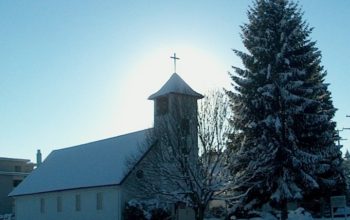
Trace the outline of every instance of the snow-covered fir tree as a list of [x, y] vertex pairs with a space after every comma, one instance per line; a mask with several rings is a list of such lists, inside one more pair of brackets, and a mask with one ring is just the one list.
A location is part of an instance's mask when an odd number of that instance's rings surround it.
[[350, 160], [350, 154], [348, 150], [347, 149], [344, 157], [346, 160]]
[[231, 99], [233, 113], [232, 124], [237, 132], [230, 137], [232, 166], [231, 171], [236, 180], [232, 189], [236, 195], [234, 200], [236, 211], [250, 210], [267, 203], [285, 210], [288, 201], [299, 201], [306, 198], [313, 199], [312, 195], [325, 196], [332, 194], [341, 193], [344, 189], [344, 178], [341, 167], [342, 158], [339, 146], [335, 145], [335, 124], [332, 120], [336, 110], [333, 106], [330, 93], [324, 81], [326, 74], [321, 63], [321, 53], [310, 38], [312, 30], [302, 18], [302, 12], [297, 4], [288, 0], [256, 0], [253, 6], [248, 11], [248, 22], [242, 26], [242, 39], [247, 52], [233, 50], [241, 58], [245, 68], [233, 67], [235, 74], [231, 74], [234, 89], [228, 93]]
[[[346, 178], [347, 189], [349, 189], [350, 183], [350, 154], [348, 150], [347, 150], [345, 154], [343, 164], [341, 165], [343, 165], [345, 180]], [[348, 191], [348, 195], [349, 197], [349, 193]]]

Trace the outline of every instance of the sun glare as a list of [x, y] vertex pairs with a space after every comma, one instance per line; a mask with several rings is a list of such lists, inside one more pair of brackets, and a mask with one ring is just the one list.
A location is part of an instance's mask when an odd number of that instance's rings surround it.
[[221, 63], [219, 57], [215, 57], [210, 51], [206, 51], [190, 47], [179, 47], [175, 49], [169, 48], [158, 49], [139, 58], [142, 62], [135, 63], [122, 84], [123, 86], [120, 90], [123, 94], [119, 94], [119, 103], [117, 121], [123, 126], [119, 126], [119, 133], [123, 133], [135, 130], [151, 127], [153, 126], [153, 102], [147, 99], [150, 95], [158, 91], [170, 77], [174, 72], [174, 65], [173, 60], [169, 58], [175, 53], [181, 59], [177, 61], [176, 68], [178, 74], [196, 91], [203, 94], [210, 90], [219, 88], [228, 87], [229, 83], [229, 79], [227, 73], [228, 67]]

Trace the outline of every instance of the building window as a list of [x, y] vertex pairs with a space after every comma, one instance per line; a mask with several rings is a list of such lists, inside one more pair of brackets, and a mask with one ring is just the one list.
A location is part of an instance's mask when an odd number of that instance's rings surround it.
[[13, 187], [17, 187], [22, 181], [23, 180], [13, 180]]
[[62, 198], [63, 197], [59, 196], [57, 198], [57, 212], [62, 212]]
[[156, 100], [156, 114], [157, 116], [166, 114], [168, 111], [168, 98], [166, 97], [162, 97]]
[[185, 118], [183, 118], [181, 122], [181, 131], [183, 135], [188, 135], [189, 133], [189, 129], [190, 131], [189, 126], [189, 120]]
[[102, 210], [103, 208], [103, 193], [100, 192], [96, 194], [96, 209], [98, 210]]
[[75, 197], [75, 210], [77, 211], [81, 211], [81, 198], [80, 194], [77, 194]]
[[40, 200], [40, 211], [41, 213], [45, 213], [45, 200], [46, 199], [42, 198]]
[[12, 200], [11, 204], [12, 202], [12, 213], [15, 213], [16, 208], [15, 205], [16, 205], [14, 200]]
[[22, 171], [21, 166], [15, 166], [14, 169], [15, 167], [15, 172], [21, 172]]

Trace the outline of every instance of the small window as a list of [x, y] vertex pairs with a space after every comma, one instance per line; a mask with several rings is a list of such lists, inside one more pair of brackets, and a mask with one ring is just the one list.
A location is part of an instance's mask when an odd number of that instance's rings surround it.
[[15, 166], [15, 172], [22, 172], [21, 166]]
[[182, 118], [181, 125], [181, 131], [183, 135], [188, 135], [189, 133], [189, 129], [190, 131], [189, 126], [189, 120], [185, 118], [183, 120]]
[[75, 197], [75, 210], [77, 211], [81, 211], [81, 198], [80, 194], [77, 194]]
[[57, 212], [62, 212], [62, 200], [61, 196], [58, 196], [57, 199]]
[[96, 196], [96, 209], [98, 210], [102, 210], [103, 208], [103, 194], [100, 192], [101, 193], [97, 193]]
[[137, 170], [136, 175], [136, 176], [138, 179], [142, 179], [144, 177], [144, 173], [143, 170]]
[[156, 115], [163, 115], [167, 113], [168, 111], [168, 98], [166, 97], [162, 97], [156, 100]]
[[22, 181], [23, 180], [13, 180], [13, 187], [17, 187]]
[[42, 198], [40, 200], [40, 211], [41, 213], [45, 213], [45, 200], [46, 199]]

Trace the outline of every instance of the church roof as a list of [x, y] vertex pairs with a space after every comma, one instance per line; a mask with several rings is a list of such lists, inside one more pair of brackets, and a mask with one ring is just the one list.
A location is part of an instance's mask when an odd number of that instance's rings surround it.
[[19, 185], [11, 192], [9, 196], [16, 196], [63, 190], [81, 188], [122, 184], [123, 180], [129, 172], [126, 159], [138, 155], [141, 159], [140, 147], [146, 142], [150, 129], [148, 129], [111, 138], [72, 147], [56, 150], [50, 153], [44, 162], [36, 169]]
[[173, 93], [191, 96], [195, 97], [198, 99], [200, 99], [204, 97], [200, 94], [194, 91], [177, 73], [174, 73], [170, 78], [163, 86], [160, 90], [150, 96], [148, 99], [153, 100], [160, 97], [165, 96], [171, 93]]

